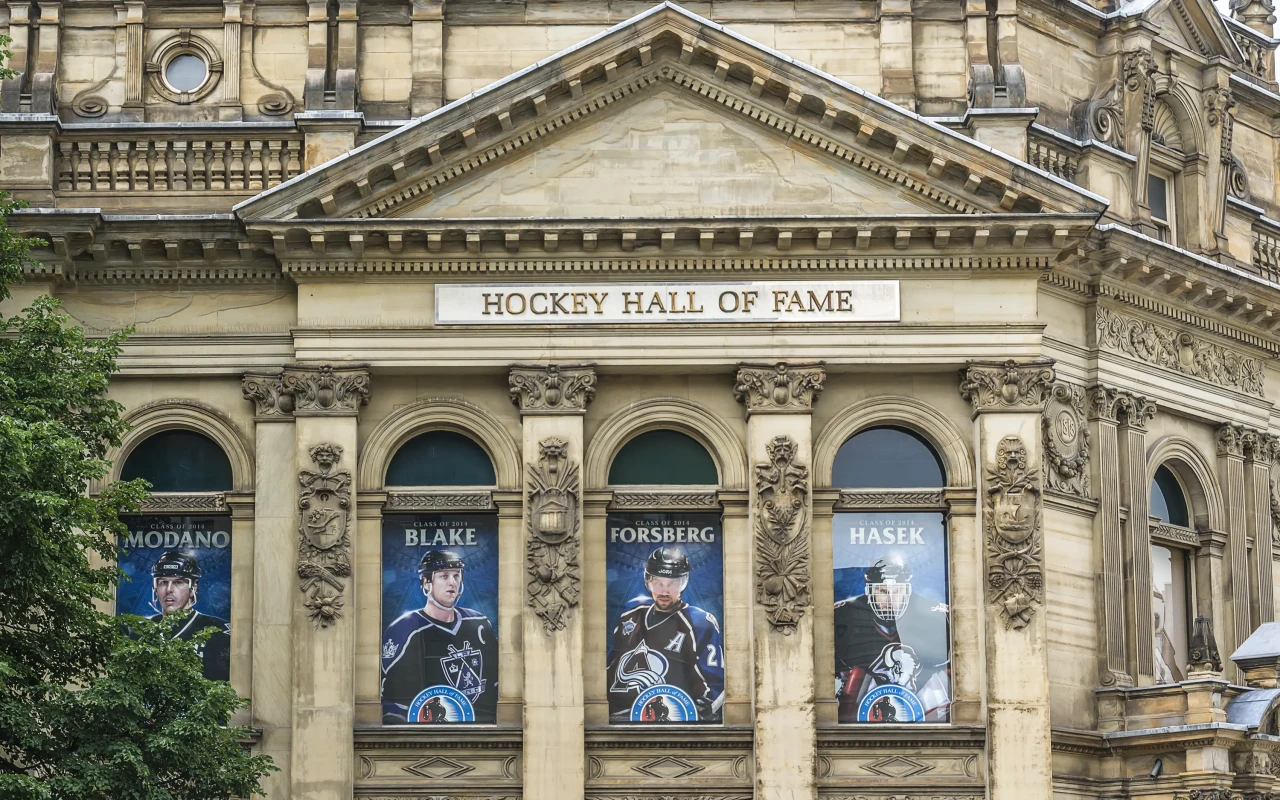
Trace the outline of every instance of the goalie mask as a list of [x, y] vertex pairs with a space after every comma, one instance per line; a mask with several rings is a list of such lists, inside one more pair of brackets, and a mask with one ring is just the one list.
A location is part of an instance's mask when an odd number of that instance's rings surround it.
[[900, 563], [887, 563], [881, 559], [868, 569], [865, 575], [867, 598], [874, 613], [880, 620], [895, 621], [901, 618], [908, 606], [912, 591], [911, 581], [912, 573], [909, 567]]
[[688, 584], [691, 567], [688, 557], [682, 549], [675, 547], [664, 547], [656, 548], [647, 561], [645, 567], [645, 581], [647, 586], [650, 578], [658, 577], [680, 579], [679, 591], [683, 592]]

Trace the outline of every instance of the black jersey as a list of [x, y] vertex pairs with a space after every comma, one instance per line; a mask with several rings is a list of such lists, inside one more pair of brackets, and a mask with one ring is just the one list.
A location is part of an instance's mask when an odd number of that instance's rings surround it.
[[718, 723], [724, 699], [724, 676], [722, 635], [715, 617], [702, 609], [682, 603], [673, 611], [659, 612], [650, 600], [621, 613], [613, 632], [607, 670], [608, 694], [611, 717], [617, 720], [629, 720], [633, 703], [641, 693], [654, 686], [669, 685], [683, 690], [697, 705], [699, 721]]
[[432, 619], [421, 609], [406, 612], [386, 628], [382, 650], [382, 683], [381, 694], [384, 723], [407, 723], [410, 704], [426, 688], [438, 686], [452, 687], [466, 696], [474, 711], [475, 722], [496, 723], [498, 645], [496, 635], [488, 618], [478, 611], [455, 607], [454, 622], [446, 624]]
[[884, 620], [876, 616], [865, 594], [835, 604], [834, 618], [837, 673], [843, 673], [856, 667], [868, 672], [888, 643], [899, 643], [912, 647], [926, 672], [945, 666], [949, 658], [948, 613], [944, 606], [938, 605], [931, 607], [924, 597], [912, 597], [899, 620]]
[[[172, 637], [188, 642], [198, 633], [208, 628], [215, 629], [206, 642], [196, 647], [201, 657], [203, 666], [203, 675], [207, 680], [229, 681], [230, 625], [226, 620], [198, 612], [193, 611], [183, 620], [172, 620], [175, 627]], [[151, 621], [161, 621], [165, 615], [158, 614], [150, 617]]]

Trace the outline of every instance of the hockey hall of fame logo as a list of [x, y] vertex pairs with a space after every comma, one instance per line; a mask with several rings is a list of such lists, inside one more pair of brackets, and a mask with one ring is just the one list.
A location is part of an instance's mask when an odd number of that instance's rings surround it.
[[918, 722], [924, 720], [925, 712], [922, 704], [915, 694], [903, 687], [895, 684], [879, 686], [867, 692], [859, 705], [857, 718], [859, 722], [890, 723]]
[[631, 722], [659, 723], [668, 722], [672, 723], [697, 721], [697, 709], [691, 697], [683, 690], [674, 686], [664, 684], [652, 687], [640, 693], [631, 708]]

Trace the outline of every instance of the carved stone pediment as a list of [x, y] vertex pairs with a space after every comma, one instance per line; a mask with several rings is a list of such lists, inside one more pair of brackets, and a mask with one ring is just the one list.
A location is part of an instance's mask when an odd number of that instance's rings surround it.
[[314, 625], [318, 627], [330, 627], [343, 615], [345, 582], [351, 574], [350, 551], [350, 509], [352, 477], [350, 471], [335, 469], [343, 454], [343, 448], [333, 444], [319, 444], [309, 449], [310, 458], [320, 468], [318, 472], [300, 471], [298, 570], [300, 588], [306, 599], [304, 604]]

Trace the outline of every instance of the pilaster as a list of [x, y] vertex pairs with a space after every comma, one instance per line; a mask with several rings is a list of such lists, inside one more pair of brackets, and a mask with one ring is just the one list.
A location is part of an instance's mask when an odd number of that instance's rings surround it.
[[880, 46], [881, 96], [887, 100], [912, 111], [916, 110], [916, 99], [914, 59], [914, 38], [911, 0], [886, 0], [881, 3], [880, 18]]
[[125, 0], [125, 97], [122, 107], [122, 118], [131, 121], [142, 121], [144, 117], [142, 97], [144, 68], [144, 22], [146, 10], [145, 3], [140, 0]]
[[226, 121], [239, 121], [244, 117], [240, 98], [241, 84], [241, 60], [242, 4], [241, 0], [224, 0], [223, 30], [224, 34], [223, 59], [223, 72], [221, 81], [222, 97], [220, 108], [220, 119]]
[[1254, 543], [1250, 556], [1250, 608], [1252, 627], [1274, 621], [1273, 535], [1274, 527], [1271, 512], [1271, 467], [1278, 443], [1276, 438], [1259, 431], [1250, 431], [1245, 440], [1245, 473], [1248, 508], [1247, 513], [1247, 528]]
[[755, 580], [752, 626], [756, 697], [754, 742], [756, 796], [776, 800], [814, 800], [816, 796], [816, 726], [812, 584], [812, 505], [810, 466], [812, 462], [812, 407], [823, 387], [826, 372], [822, 363], [739, 364], [734, 394], [747, 407], [748, 457], [753, 469], [750, 506]]
[[1156, 411], [1155, 404], [1141, 397], [1123, 393], [1117, 398], [1120, 404], [1117, 413], [1120, 424], [1120, 481], [1121, 499], [1128, 512], [1123, 528], [1123, 546], [1124, 594], [1126, 599], [1124, 624], [1129, 633], [1127, 640], [1127, 659], [1128, 669], [1138, 685], [1150, 685], [1155, 681], [1154, 648], [1154, 627], [1152, 597], [1153, 585], [1150, 544], [1150, 484], [1146, 452], [1146, 428]]
[[1044, 608], [1043, 507], [1041, 479], [1041, 417], [1049, 388], [1055, 378], [1051, 361], [972, 362], [961, 372], [960, 393], [972, 404], [984, 543], [986, 587], [984, 624], [988, 744], [987, 795], [990, 800], [1010, 800], [1052, 796], [1047, 630]]
[[11, 40], [7, 47], [11, 54], [4, 66], [12, 70], [14, 74], [0, 82], [0, 113], [17, 113], [21, 111], [21, 96], [28, 81], [27, 74], [31, 68], [31, 12], [34, 4], [30, 2], [7, 2], [9, 16], [7, 34]]
[[1094, 518], [1094, 536], [1098, 546], [1095, 567], [1099, 589], [1099, 638], [1100, 686], [1134, 686], [1134, 679], [1127, 669], [1123, 555], [1125, 549], [1121, 519], [1121, 464], [1118, 425], [1134, 398], [1125, 392], [1096, 384], [1089, 391], [1089, 423], [1095, 450], [1090, 467], [1091, 481], [1097, 493], [1100, 508]]
[[583, 589], [581, 566], [583, 511], [581, 468], [583, 460], [583, 414], [594, 394], [595, 374], [592, 365], [513, 365], [509, 377], [511, 395], [522, 416], [522, 446], [526, 475], [524, 506], [525, 533], [524, 608], [522, 616], [523, 662], [523, 797], [527, 800], [576, 800], [585, 796], [584, 623], [579, 601]]
[[[1247, 639], [1252, 631], [1250, 608], [1250, 587], [1248, 549], [1249, 518], [1245, 481], [1245, 440], [1247, 431], [1239, 426], [1228, 423], [1218, 427], [1216, 434], [1219, 480], [1222, 487], [1226, 515], [1227, 551], [1225, 580], [1223, 584], [1225, 611], [1229, 619], [1229, 627], [1223, 630], [1224, 649], [1232, 653]], [[1227, 677], [1235, 683], [1243, 679], [1234, 666], [1227, 670]]]
[[443, 20], [444, 0], [411, 0], [411, 54], [412, 88], [410, 99], [410, 113], [414, 116], [420, 116], [435, 110], [443, 104], [443, 63], [444, 43]]
[[[512, 489], [493, 492], [493, 501], [498, 510], [499, 556], [499, 575], [498, 616], [500, 632], [521, 630], [525, 603], [525, 563], [523, 490]], [[499, 696], [497, 712], [497, 725], [505, 727], [523, 725], [523, 687], [524, 677], [522, 636], [499, 636]]]

